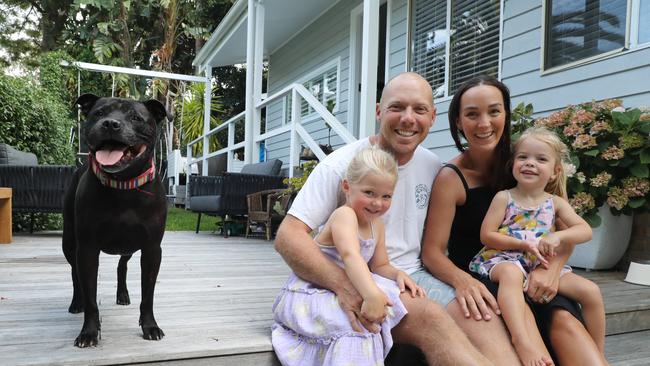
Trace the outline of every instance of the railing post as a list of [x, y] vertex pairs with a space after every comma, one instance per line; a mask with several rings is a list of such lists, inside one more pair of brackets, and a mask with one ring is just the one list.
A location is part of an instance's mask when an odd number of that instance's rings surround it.
[[379, 0], [363, 0], [363, 13], [362, 44], [364, 45], [362, 50], [361, 71], [360, 115], [359, 113], [360, 122], [359, 138], [363, 138], [374, 134], [376, 123], [375, 113], [376, 99], [377, 71], [378, 57], [377, 57], [379, 26]]
[[209, 139], [208, 132], [210, 131], [211, 109], [211, 86], [212, 68], [206, 65], [205, 74], [206, 80], [204, 92], [204, 115], [203, 142], [202, 167], [202, 175], [207, 177], [208, 173], [208, 162], [206, 157], [209, 153]]
[[291, 119], [290, 143], [289, 162], [289, 177], [293, 177], [294, 173], [294, 168], [299, 165], [299, 147], [298, 134], [296, 130], [296, 125], [300, 124], [301, 114], [300, 104], [301, 98], [300, 94], [293, 87], [292, 92]]
[[247, 37], [246, 60], [246, 79], [245, 102], [245, 128], [244, 139], [245, 143], [244, 148], [244, 161], [247, 163], [252, 163], [253, 128], [255, 116], [255, 99], [254, 95], [255, 81], [256, 76], [255, 71], [255, 43], [256, 9], [255, 0], [248, 0], [247, 19]]
[[[254, 40], [255, 44], [254, 53], [254, 66], [253, 105], [257, 105], [261, 101], [262, 89], [263, 67], [264, 51], [263, 47], [264, 43], [264, 33], [265, 11], [264, 3], [260, 2], [256, 2], [255, 17], [255, 35]], [[259, 143], [257, 139], [260, 134], [261, 128], [261, 108], [254, 107], [253, 120], [252, 128], [253, 128], [252, 134], [253, 139], [250, 143], [251, 157], [250, 162], [255, 162], [259, 161], [260, 152]]]
[[238, 121], [237, 120], [230, 122], [228, 125], [228, 138], [227, 145], [229, 149], [228, 148], [227, 155], [227, 171], [230, 172], [232, 171], [233, 165], [234, 154], [232, 149], [230, 148], [234, 145], [235, 137], [235, 123]]

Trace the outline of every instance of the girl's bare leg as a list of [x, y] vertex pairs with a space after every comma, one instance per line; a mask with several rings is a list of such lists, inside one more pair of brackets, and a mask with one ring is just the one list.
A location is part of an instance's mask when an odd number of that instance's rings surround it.
[[502, 314], [511, 336], [512, 342], [521, 361], [524, 366], [539, 366], [554, 365], [551, 358], [537, 331], [538, 341], [533, 341], [535, 334], [527, 329], [526, 315], [525, 310], [527, 306], [524, 299], [523, 288], [523, 274], [519, 268], [515, 265], [510, 263], [502, 263], [493, 267], [491, 274], [492, 280], [499, 283], [499, 289], [497, 298]]
[[581, 322], [570, 313], [564, 309], [556, 307], [553, 311], [550, 327], [550, 338], [551, 344], [560, 365], [583, 365], [604, 366], [609, 365], [593, 340]]
[[599, 287], [593, 282], [582, 277], [574, 273], [566, 273], [560, 278], [558, 292], [559, 293], [581, 304], [583, 316], [587, 330], [596, 344], [601, 354], [604, 355], [605, 337], [605, 310], [604, 305]]

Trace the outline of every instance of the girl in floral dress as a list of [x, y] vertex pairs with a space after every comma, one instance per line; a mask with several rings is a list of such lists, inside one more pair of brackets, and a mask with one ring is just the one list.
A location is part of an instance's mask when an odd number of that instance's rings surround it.
[[[524, 365], [545, 366], [554, 364], [546, 348], [534, 343], [528, 334], [538, 330], [525, 328], [525, 303], [524, 294], [527, 276], [537, 265], [548, 266], [547, 258], [554, 256], [559, 246], [564, 242], [581, 243], [591, 239], [591, 228], [573, 209], [566, 200], [566, 176], [562, 161], [567, 155], [567, 148], [554, 133], [543, 128], [530, 128], [524, 132], [514, 145], [513, 167], [512, 173], [518, 184], [512, 189], [498, 192], [494, 198], [482, 224], [480, 238], [485, 247], [471, 260], [470, 270], [484, 276], [500, 284], [497, 300], [517, 354]], [[571, 267], [565, 266], [559, 280], [558, 293], [581, 303], [586, 328], [601, 352], [604, 352], [605, 322], [603, 301], [598, 287], [592, 282], [571, 272]], [[567, 230], [554, 231], [556, 217], [566, 226]], [[544, 295], [543, 300], [547, 302], [551, 299]]]
[[272, 327], [272, 345], [282, 365], [361, 365], [383, 365], [385, 357], [392, 346], [391, 329], [397, 325], [407, 312], [400, 298], [400, 294], [409, 288], [410, 296], [424, 297], [424, 291], [403, 271], [398, 270], [389, 263], [384, 240], [384, 226], [380, 217], [388, 210], [397, 178], [397, 164], [392, 155], [376, 147], [362, 149], [351, 161], [342, 184], [342, 189], [346, 196], [346, 204], [336, 209], [314, 239], [324, 254], [344, 268], [352, 283], [363, 299], [360, 316], [381, 326], [378, 333], [369, 332], [359, 325], [360, 332], [353, 329], [346, 313], [340, 306], [335, 293], [303, 280], [292, 273], [277, 297], [273, 307], [275, 322]]

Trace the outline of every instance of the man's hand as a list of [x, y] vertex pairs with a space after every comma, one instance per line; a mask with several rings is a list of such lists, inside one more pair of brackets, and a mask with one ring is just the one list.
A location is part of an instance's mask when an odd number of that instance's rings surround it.
[[552, 270], [548, 270], [542, 267], [538, 267], [529, 274], [526, 289], [524, 289], [532, 301], [539, 303], [547, 303], [555, 297], [557, 293], [559, 285], [559, 274]]
[[363, 332], [363, 328], [364, 328], [373, 333], [379, 332], [380, 328], [377, 324], [361, 316], [361, 307], [363, 299], [353, 286], [350, 283], [350, 285], [336, 292], [339, 304], [346, 314], [353, 330], [357, 332]]
[[467, 274], [463, 277], [463, 281], [454, 283], [454, 287], [456, 292], [456, 298], [466, 318], [472, 317], [476, 320], [490, 320], [491, 318], [490, 312], [488, 306], [493, 309], [494, 313], [501, 314], [497, 301], [485, 286], [479, 281]]

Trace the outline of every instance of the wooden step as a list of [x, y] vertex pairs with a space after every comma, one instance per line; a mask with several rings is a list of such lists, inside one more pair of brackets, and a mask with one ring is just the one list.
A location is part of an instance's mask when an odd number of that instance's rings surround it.
[[650, 365], [650, 335], [650, 331], [645, 331], [626, 333], [608, 336], [606, 338], [606, 357], [612, 366], [645, 366]]

